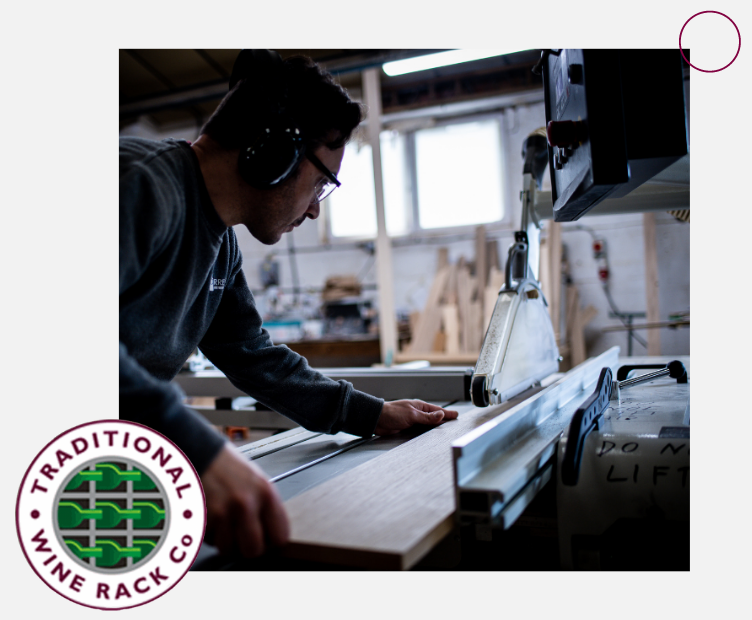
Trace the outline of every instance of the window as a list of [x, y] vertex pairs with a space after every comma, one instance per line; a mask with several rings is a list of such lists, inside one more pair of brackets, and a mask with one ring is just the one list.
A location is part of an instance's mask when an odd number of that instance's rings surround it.
[[415, 133], [416, 179], [418, 199], [418, 218], [420, 227], [426, 229], [486, 223], [500, 220], [503, 214], [501, 176], [502, 172], [499, 142], [498, 121], [487, 120], [445, 126], [421, 130]]
[[[465, 226], [500, 221], [504, 215], [500, 123], [495, 118], [448, 123], [401, 133], [386, 130], [381, 136], [381, 149], [387, 231], [391, 237], [448, 227]], [[336, 238], [374, 238], [377, 234], [372, 155], [370, 144], [354, 140], [347, 145], [339, 177], [343, 184], [327, 201], [329, 234]]]
[[[377, 233], [376, 212], [372, 152], [370, 143], [354, 140], [347, 144], [341, 168], [338, 177], [342, 182], [342, 186], [336, 190], [328, 200], [329, 217], [331, 225], [331, 234], [335, 237], [349, 237], [374, 238]], [[391, 237], [408, 233], [407, 216], [409, 212], [405, 170], [405, 138], [394, 132], [383, 132], [380, 136], [385, 210], [387, 230]]]

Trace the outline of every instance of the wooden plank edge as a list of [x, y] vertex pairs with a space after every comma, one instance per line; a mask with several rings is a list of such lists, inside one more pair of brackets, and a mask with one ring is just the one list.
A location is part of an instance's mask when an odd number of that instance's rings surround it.
[[402, 570], [409, 570], [422, 559], [454, 529], [456, 506], [455, 505], [455, 511], [451, 513], [442, 521], [418, 543], [403, 556], [402, 566]]
[[376, 551], [372, 548], [340, 547], [329, 544], [324, 545], [305, 541], [292, 541], [281, 550], [283, 556], [291, 559], [308, 561], [359, 568], [370, 570], [409, 570], [414, 566], [439, 544], [444, 538], [452, 532], [455, 522], [454, 511], [441, 521], [416, 544], [411, 548], [403, 552], [397, 551]]

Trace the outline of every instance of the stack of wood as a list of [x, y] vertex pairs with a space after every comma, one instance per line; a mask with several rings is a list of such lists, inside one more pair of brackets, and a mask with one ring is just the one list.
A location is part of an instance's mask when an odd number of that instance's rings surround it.
[[402, 362], [420, 357], [438, 363], [472, 363], [476, 360], [500, 289], [504, 282], [499, 259], [498, 246], [495, 240], [487, 241], [484, 226], [476, 228], [475, 261], [471, 262], [462, 257], [455, 263], [449, 264], [447, 248], [440, 248], [438, 258], [438, 267], [423, 311], [411, 317], [412, 341], [398, 357]]
[[561, 223], [549, 221], [546, 224], [546, 236], [541, 240], [540, 269], [539, 277], [544, 295], [547, 301], [557, 343], [561, 356], [565, 359], [560, 370], [567, 370], [585, 361], [588, 358], [583, 328], [598, 314], [596, 308], [589, 304], [585, 309], [580, 308], [579, 292], [577, 286], [570, 281], [566, 283], [565, 295], [564, 320], [562, 325], [562, 280], [567, 276], [568, 264], [564, 257], [561, 235]]
[[566, 288], [566, 311], [565, 315], [566, 325], [566, 343], [559, 349], [563, 349], [562, 356], [567, 355], [569, 368], [576, 366], [588, 359], [584, 334], [584, 328], [597, 314], [597, 309], [591, 305], [580, 309], [579, 292], [576, 286], [570, 283]]
[[361, 291], [361, 285], [358, 281], [355, 275], [344, 275], [340, 276], [334, 276], [327, 279], [321, 296], [323, 301], [327, 302], [340, 300], [349, 297], [356, 297], [360, 295]]
[[[418, 359], [427, 359], [433, 363], [457, 364], [474, 363], [478, 355], [497, 300], [499, 290], [504, 284], [504, 276], [501, 266], [497, 241], [487, 241], [484, 226], [476, 228], [475, 259], [472, 263], [462, 257], [454, 264], [449, 264], [447, 248], [440, 248], [438, 259], [438, 269], [431, 286], [425, 308], [411, 317], [412, 340], [395, 359], [398, 363]], [[565, 370], [584, 362], [587, 358], [584, 329], [598, 312], [592, 305], [580, 309], [579, 291], [573, 283], [567, 282], [566, 290], [562, 291], [562, 283], [566, 276], [566, 262], [563, 258], [560, 223], [548, 221], [541, 245], [539, 278], [551, 318], [558, 347], [565, 360], [560, 369]]]

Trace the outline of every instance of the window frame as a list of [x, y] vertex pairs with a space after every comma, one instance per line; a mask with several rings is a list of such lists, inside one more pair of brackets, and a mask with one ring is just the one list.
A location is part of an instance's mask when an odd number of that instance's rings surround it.
[[[424, 129], [469, 123], [478, 121], [493, 120], [497, 121], [499, 145], [501, 196], [504, 213], [501, 219], [481, 224], [489, 230], [509, 230], [514, 228], [513, 218], [516, 211], [511, 193], [511, 176], [507, 160], [507, 148], [509, 136], [505, 119], [505, 112], [508, 107], [494, 110], [487, 110], [454, 116], [437, 118], [431, 116], [417, 117], [409, 124], [399, 121], [383, 124], [382, 133], [396, 130], [404, 137], [405, 159], [406, 168], [405, 173], [409, 187], [410, 202], [405, 212], [407, 229], [405, 233], [398, 235], [390, 235], [390, 238], [400, 240], [433, 238], [473, 232], [480, 224], [473, 224], [436, 228], [421, 228], [419, 222], [419, 203], [417, 183], [417, 166], [415, 134]], [[332, 235], [330, 202], [328, 197], [322, 204], [322, 216], [320, 220], [320, 241], [325, 244], [349, 243], [375, 239], [376, 235], [367, 237], [361, 236], [344, 237]], [[352, 138], [359, 139], [359, 135]]]

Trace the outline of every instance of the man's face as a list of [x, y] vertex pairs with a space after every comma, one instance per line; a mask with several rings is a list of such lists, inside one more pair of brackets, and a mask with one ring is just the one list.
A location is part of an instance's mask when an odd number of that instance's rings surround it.
[[[261, 204], [256, 203], [248, 214], [244, 223], [253, 236], [263, 243], [269, 245], [277, 243], [285, 232], [290, 232], [308, 218], [315, 219], [319, 216], [320, 206], [316, 201], [316, 191], [321, 181], [326, 179], [325, 175], [306, 158], [303, 158], [295, 177], [285, 182], [279, 187], [265, 191], [266, 199]], [[328, 169], [336, 175], [339, 171], [344, 152], [344, 147], [333, 151], [324, 146], [319, 146], [313, 152]]]

